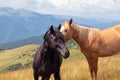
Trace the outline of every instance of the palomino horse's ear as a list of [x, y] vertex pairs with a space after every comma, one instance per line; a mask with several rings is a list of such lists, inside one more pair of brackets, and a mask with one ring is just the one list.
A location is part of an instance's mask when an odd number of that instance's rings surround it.
[[70, 26], [71, 25], [73, 21], [72, 17], [69, 21]]
[[51, 25], [50, 30], [50, 32], [54, 33], [52, 32], [54, 32], [53, 27], [53, 25]]
[[61, 24], [59, 24], [58, 28], [60, 31], [61, 27]]

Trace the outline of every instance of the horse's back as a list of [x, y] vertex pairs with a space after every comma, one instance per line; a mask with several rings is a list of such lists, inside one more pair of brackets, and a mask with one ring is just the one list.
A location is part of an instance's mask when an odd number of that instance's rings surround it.
[[102, 43], [100, 48], [101, 52], [101, 55], [103, 55], [103, 54], [107, 56], [108, 55], [112, 55], [120, 51], [120, 25], [115, 25], [117, 26], [114, 26], [110, 28], [103, 30], [101, 30], [100, 35], [101, 35], [101, 39]]
[[114, 26], [110, 28], [103, 30], [102, 29], [100, 33], [102, 38], [108, 41], [109, 39], [109, 41], [112, 40], [116, 40], [114, 41], [119, 40], [120, 40], [120, 25], [115, 25], [117, 26]]
[[117, 25], [113, 27], [120, 35], [120, 25]]
[[103, 30], [100, 31], [109, 31], [113, 29], [118, 30], [116, 31], [120, 31], [120, 24], [118, 25], [116, 25]]

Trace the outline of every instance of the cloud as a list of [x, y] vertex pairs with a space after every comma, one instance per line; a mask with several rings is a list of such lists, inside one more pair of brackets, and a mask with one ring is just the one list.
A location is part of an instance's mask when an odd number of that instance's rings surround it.
[[36, 4], [38, 4], [33, 0], [0, 0], [0, 7], [6, 7], [19, 8], [30, 8]]
[[27, 9], [38, 12], [46, 14], [54, 14], [71, 15], [78, 16], [87, 17], [91, 17], [89, 18], [96, 17], [102, 17], [106, 16], [110, 18], [109, 16], [111, 16], [115, 18], [117, 18], [119, 16], [120, 12], [120, 0], [0, 0], [0, 6], [3, 7], [21, 8]]

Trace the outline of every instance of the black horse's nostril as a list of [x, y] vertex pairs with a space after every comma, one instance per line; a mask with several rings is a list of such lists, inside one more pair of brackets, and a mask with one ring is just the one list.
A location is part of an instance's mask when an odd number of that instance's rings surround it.
[[66, 52], [65, 54], [67, 57], [68, 53], [68, 52]]
[[65, 55], [64, 59], [65, 57], [65, 59], [69, 57], [69, 52], [66, 52]]

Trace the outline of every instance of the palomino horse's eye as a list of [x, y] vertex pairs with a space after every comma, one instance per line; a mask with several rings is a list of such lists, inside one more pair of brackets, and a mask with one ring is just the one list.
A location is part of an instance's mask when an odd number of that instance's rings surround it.
[[67, 30], [64, 31], [67, 32]]

